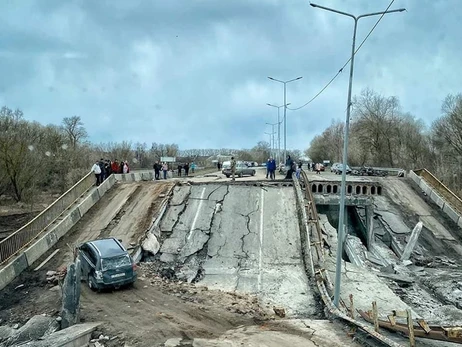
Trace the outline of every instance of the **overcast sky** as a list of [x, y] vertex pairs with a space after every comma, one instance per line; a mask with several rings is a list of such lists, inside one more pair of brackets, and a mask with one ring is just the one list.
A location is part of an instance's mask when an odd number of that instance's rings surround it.
[[[283, 85], [268, 80], [267, 76], [285, 80], [303, 76], [301, 80], [288, 84], [287, 101], [296, 107], [306, 102], [323, 87], [349, 58], [353, 26], [353, 19], [310, 7], [306, 0], [76, 0], [2, 0], [0, 4], [0, 105], [23, 109], [26, 118], [46, 124], [59, 124], [64, 116], [81, 116], [92, 142], [119, 141], [177, 143], [182, 149], [191, 148], [251, 147], [261, 140], [269, 140], [264, 132], [272, 129], [264, 123], [277, 121], [277, 110], [269, 107], [265, 103], [283, 104]], [[462, 93], [461, 47], [462, 0], [395, 0], [392, 8], [406, 7], [407, 12], [386, 15], [356, 56], [353, 95], [367, 86], [387, 96], [396, 95], [404, 109], [429, 124], [440, 115], [441, 103], [447, 93]], [[344, 119], [348, 84], [348, 68], [330, 87], [310, 105], [298, 111], [287, 111], [287, 148], [306, 149], [314, 136], [321, 133], [334, 119]], [[318, 4], [356, 14], [386, 10], [390, 0], [315, 0]], [[360, 19], [357, 39], [360, 43], [379, 17]]]

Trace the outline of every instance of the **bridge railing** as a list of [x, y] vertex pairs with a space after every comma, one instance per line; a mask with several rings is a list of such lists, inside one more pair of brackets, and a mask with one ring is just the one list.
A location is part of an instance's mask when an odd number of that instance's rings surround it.
[[427, 169], [423, 168], [424, 169], [414, 170], [414, 173], [421, 177], [437, 191], [439, 195], [444, 198], [446, 202], [456, 209], [462, 215], [462, 200], [437, 178], [429, 171]]
[[80, 197], [94, 185], [95, 185], [95, 179], [94, 174], [91, 172], [86, 175], [73, 186], [27, 224], [11, 234], [0, 242], [0, 265], [6, 262], [15, 254], [26, 246], [38, 236]]

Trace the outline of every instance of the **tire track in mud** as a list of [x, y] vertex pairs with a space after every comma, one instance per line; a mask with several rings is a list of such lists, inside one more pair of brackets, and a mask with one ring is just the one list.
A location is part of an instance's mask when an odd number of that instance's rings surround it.
[[96, 237], [97, 239], [106, 238], [110, 236], [111, 232], [120, 222], [122, 218], [125, 214], [128, 208], [127, 208], [133, 201], [137, 199], [141, 192], [141, 185], [138, 185], [136, 188], [129, 196], [115, 216], [103, 230], [102, 228], [98, 236]]

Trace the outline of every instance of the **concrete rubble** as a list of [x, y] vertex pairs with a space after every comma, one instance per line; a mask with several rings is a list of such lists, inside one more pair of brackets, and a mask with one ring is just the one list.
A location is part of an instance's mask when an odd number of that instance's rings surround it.
[[302, 320], [294, 319], [292, 320], [280, 320], [266, 323], [264, 326], [254, 326], [240, 327], [228, 331], [220, 337], [215, 339], [195, 338], [173, 338], [166, 341], [163, 345], [165, 347], [178, 347], [182, 346], [203, 347], [230, 347], [253, 346], [279, 347], [281, 346], [304, 347], [340, 347], [357, 346], [356, 342], [350, 337], [346, 328], [338, 323], [330, 322], [326, 320]]

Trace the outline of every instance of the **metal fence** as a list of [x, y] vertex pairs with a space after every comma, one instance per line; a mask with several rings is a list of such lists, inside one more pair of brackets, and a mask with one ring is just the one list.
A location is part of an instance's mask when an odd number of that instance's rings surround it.
[[4, 263], [19, 251], [29, 244], [33, 240], [45, 229], [52, 223], [81, 196], [95, 184], [95, 179], [94, 175], [91, 171], [49, 206], [28, 223], [16, 231], [0, 242], [0, 265]]
[[462, 214], [462, 200], [455, 194], [445, 185], [432, 174], [432, 173], [425, 169], [413, 170], [417, 175], [421, 177], [436, 190], [447, 203], [457, 210], [459, 214]]

